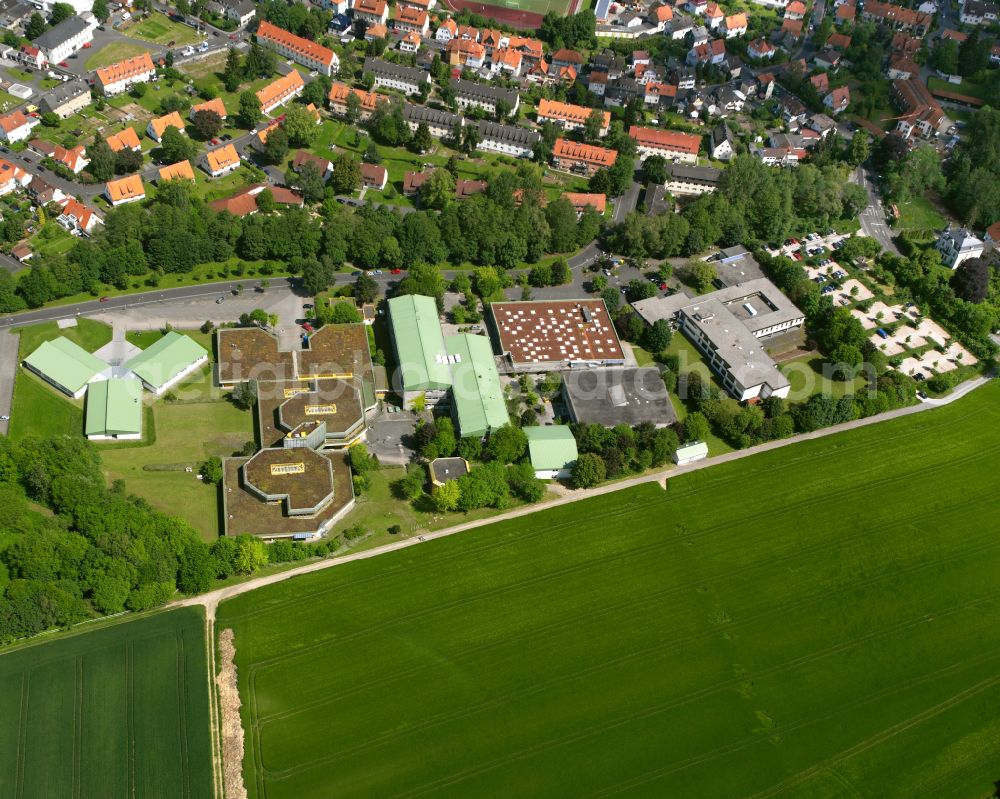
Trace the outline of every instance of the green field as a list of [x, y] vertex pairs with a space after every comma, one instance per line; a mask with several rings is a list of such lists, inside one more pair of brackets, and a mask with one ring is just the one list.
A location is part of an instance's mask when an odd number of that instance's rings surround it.
[[7, 797], [92, 797], [115, 798], [177, 797], [210, 799], [213, 795], [213, 773], [210, 742], [208, 684], [203, 612], [199, 609], [182, 609], [34, 645], [0, 656], [0, 795]]
[[148, 17], [123, 32], [127, 35], [163, 45], [168, 45], [172, 40], [177, 47], [202, 41], [204, 37], [199, 35], [193, 28], [173, 21], [161, 13], [153, 13]]
[[125, 41], [115, 41], [94, 52], [87, 60], [85, 65], [87, 70], [95, 70], [143, 53], [148, 52], [148, 48], [140, 44], [135, 44]]
[[251, 797], [274, 799], [322, 797], [752, 797], [981, 799], [993, 793], [1000, 736], [1000, 590], [994, 463], [1000, 446], [1000, 383], [945, 408], [782, 449], [671, 479], [667, 492], [654, 485], [612, 494], [306, 576], [240, 596], [221, 605], [218, 624], [234, 629], [247, 742], [245, 773]]
[[947, 221], [935, 207], [931, 201], [922, 196], [918, 196], [907, 202], [898, 204], [900, 215], [897, 226], [901, 230], [933, 231], [942, 229], [947, 225]]

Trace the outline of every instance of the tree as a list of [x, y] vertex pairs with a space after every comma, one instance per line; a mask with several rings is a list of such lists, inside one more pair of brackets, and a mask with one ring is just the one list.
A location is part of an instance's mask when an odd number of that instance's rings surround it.
[[261, 103], [255, 92], [249, 91], [244, 91], [239, 95], [238, 114], [238, 121], [241, 126], [251, 131], [262, 118], [262, 114]]
[[668, 167], [666, 159], [661, 156], [654, 155], [647, 158], [642, 166], [643, 175], [647, 183], [662, 184], [666, 182], [668, 174]]
[[584, 137], [588, 142], [595, 143], [599, 140], [604, 129], [604, 113], [598, 109], [593, 109], [584, 124], [583, 133]]
[[142, 167], [143, 161], [143, 154], [128, 148], [123, 148], [114, 154], [114, 170], [115, 174], [120, 175], [130, 174], [136, 172]]
[[303, 105], [299, 103], [294, 103], [287, 106], [284, 112], [285, 118], [283, 125], [289, 144], [294, 147], [308, 147], [313, 139], [317, 129], [315, 116]]
[[374, 301], [378, 295], [379, 289], [379, 285], [376, 279], [363, 271], [358, 277], [354, 287], [354, 295], [358, 302], [365, 303], [370, 303]]
[[595, 486], [602, 482], [606, 477], [606, 468], [603, 458], [596, 453], [586, 452], [579, 455], [577, 460], [572, 468], [571, 475], [574, 486], [578, 488], [587, 488]]
[[277, 205], [272, 191], [265, 188], [257, 194], [255, 198], [257, 211], [262, 214], [266, 215], [272, 213], [276, 210]]
[[567, 252], [576, 249], [577, 243], [577, 221], [575, 208], [567, 199], [562, 196], [548, 205], [545, 210], [545, 217], [550, 230], [550, 249], [555, 252]]
[[25, 37], [30, 40], [33, 40], [40, 36], [46, 30], [47, 26], [44, 18], [37, 12], [33, 12], [25, 29]]
[[223, 475], [223, 471], [221, 459], [217, 456], [213, 456], [201, 464], [199, 472], [204, 482], [216, 485], [222, 481]]
[[193, 594], [207, 591], [216, 575], [216, 564], [208, 546], [199, 540], [189, 543], [179, 557], [179, 567], [177, 581], [178, 588], [184, 593]]
[[277, 70], [277, 57], [274, 51], [264, 47], [255, 41], [253, 41], [243, 63], [243, 76], [251, 80], [269, 77]]
[[95, 18], [102, 24], [106, 23], [110, 16], [107, 0], [94, 0], [94, 2], [91, 10]]
[[226, 62], [223, 73], [223, 84], [226, 91], [231, 93], [237, 91], [243, 80], [244, 74], [241, 62], [239, 51], [234, 48], [228, 50]]
[[163, 159], [169, 163], [174, 163], [191, 158], [194, 154], [195, 145], [187, 136], [175, 127], [171, 125], [166, 128], [160, 140], [160, 149]]
[[420, 122], [410, 142], [410, 148], [415, 152], [419, 154], [427, 153], [433, 146], [433, 139], [426, 123]]
[[236, 573], [246, 575], [252, 575], [269, 562], [266, 547], [263, 541], [253, 536], [247, 535], [242, 535], [236, 538], [236, 550], [233, 557], [233, 568]]
[[688, 414], [684, 421], [684, 439], [686, 442], [699, 441], [705, 441], [709, 434], [709, 426], [707, 418], [700, 412], [696, 411]]
[[333, 164], [330, 181], [331, 188], [335, 194], [351, 194], [359, 189], [361, 182], [361, 174], [360, 165], [352, 156], [345, 152], [338, 155]]
[[265, 160], [269, 163], [275, 165], [281, 164], [287, 156], [289, 151], [289, 140], [283, 128], [279, 126], [271, 130], [264, 145], [263, 155]]
[[978, 29], [974, 29], [972, 33], [959, 45], [958, 58], [958, 73], [964, 77], [970, 77], [987, 68], [989, 64], [990, 52], [990, 43], [980, 39]]
[[680, 274], [681, 278], [689, 285], [701, 294], [712, 289], [713, 282], [717, 277], [717, 272], [714, 264], [706, 261], [693, 261], [683, 268]]
[[641, 337], [642, 346], [647, 350], [653, 353], [660, 353], [664, 351], [669, 347], [673, 334], [669, 322], [661, 318], [645, 329]]
[[557, 258], [551, 265], [551, 285], [563, 285], [572, 281], [572, 272], [565, 258]]
[[312, 203], [321, 201], [325, 193], [325, 184], [322, 172], [318, 166], [312, 162], [306, 161], [299, 170], [296, 182], [297, 186], [302, 193], [305, 200]]
[[989, 261], [985, 258], [973, 258], [962, 261], [952, 274], [950, 285], [958, 297], [971, 303], [982, 303], [989, 294], [990, 280], [990, 270]]
[[217, 136], [221, 129], [223, 124], [221, 117], [214, 111], [202, 109], [196, 112], [192, 118], [192, 127], [201, 139], [205, 140], [209, 140]]
[[950, 38], [945, 39], [943, 37], [934, 48], [931, 55], [931, 64], [936, 70], [949, 75], [953, 75], [958, 73], [959, 55], [959, 46], [958, 42]]
[[435, 210], [443, 210], [455, 197], [455, 178], [447, 169], [435, 169], [424, 183], [420, 186], [419, 195], [422, 207]]
[[362, 108], [360, 98], [353, 90], [347, 95], [346, 106], [346, 120], [353, 125], [357, 122], [360, 117]]
[[165, 66], [169, 69], [174, 66], [174, 52], [172, 49], [168, 49], [165, 54], [164, 58]]
[[522, 429], [509, 425], [504, 426], [492, 431], [486, 446], [486, 451], [492, 460], [506, 464], [515, 462], [522, 458], [527, 449], [527, 439]]
[[233, 387], [230, 398], [233, 404], [238, 408], [242, 410], [250, 410], [256, 402], [257, 394], [256, 381], [251, 380], [238, 383]]
[[441, 512], [451, 512], [458, 509], [462, 496], [458, 481], [452, 480], [439, 486], [435, 486], [431, 495], [432, 503], [436, 511]]

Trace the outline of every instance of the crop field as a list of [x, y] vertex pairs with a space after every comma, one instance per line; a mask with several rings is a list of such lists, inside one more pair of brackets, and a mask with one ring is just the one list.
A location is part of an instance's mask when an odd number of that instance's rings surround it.
[[212, 798], [213, 776], [210, 745], [208, 684], [203, 615], [199, 609], [183, 609], [118, 624], [35, 645], [0, 656], [0, 796], [16, 799], [39, 797], [101, 797], [105, 799], [172, 797], [179, 799]]
[[1000, 444], [1000, 384], [993, 384], [945, 408], [782, 449], [671, 479], [666, 492], [654, 484], [531, 515], [266, 587], [222, 604], [217, 625], [234, 629], [246, 741], [245, 775], [250, 795], [261, 799], [328, 797], [671, 797], [977, 799], [991, 795], [1000, 776], [1000, 541], [994, 470]]

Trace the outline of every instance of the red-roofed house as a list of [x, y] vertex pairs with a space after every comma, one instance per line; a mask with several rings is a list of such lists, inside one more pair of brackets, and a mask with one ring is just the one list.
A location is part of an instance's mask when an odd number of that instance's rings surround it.
[[838, 22], [845, 22], [854, 23], [856, 16], [856, 4], [853, 2], [846, 2], [836, 8], [835, 17]]
[[385, 167], [377, 164], [362, 163], [360, 167], [363, 187], [378, 190], [383, 190], [387, 184], [388, 174]]
[[78, 145], [70, 149], [67, 149], [60, 146], [56, 146], [52, 157], [56, 162], [61, 164], [67, 168], [75, 174], [79, 174], [91, 161], [86, 157], [86, 148], [82, 145]]
[[803, 20], [797, 19], [785, 18], [780, 29], [782, 34], [789, 34], [797, 39], [802, 36], [803, 28]]
[[570, 202], [573, 206], [577, 213], [578, 217], [582, 216], [585, 209], [589, 207], [595, 209], [599, 214], [604, 214], [606, 210], [606, 195], [602, 193], [567, 193], [562, 194], [562, 198]]
[[748, 18], [746, 13], [741, 12], [725, 17], [723, 24], [723, 28], [726, 38], [733, 38], [745, 35], [748, 29]]
[[89, 235], [97, 224], [103, 224], [103, 220], [90, 208], [73, 198], [66, 198], [62, 203], [62, 211], [57, 221], [62, 227], [71, 233], [75, 231], [83, 235]]
[[786, 6], [784, 14], [785, 18], [797, 20], [805, 19], [806, 11], [806, 5], [800, 0], [793, 0]]
[[25, 187], [32, 181], [32, 176], [22, 168], [5, 160], [0, 159], [0, 195], [6, 194], [16, 189]]
[[822, 99], [825, 106], [830, 109], [835, 114], [841, 113], [847, 109], [850, 104], [850, 92], [848, 86], [843, 86], [834, 89]]
[[696, 164], [701, 144], [701, 136], [646, 127], [632, 126], [629, 131], [629, 136], [636, 141], [639, 159], [643, 160], [652, 155], [662, 156], [668, 160], [681, 163]]
[[688, 53], [686, 61], [688, 66], [712, 64], [717, 65], [723, 62], [726, 56], [725, 40], [721, 39], [713, 39], [706, 43], [695, 46]]
[[299, 194], [286, 188], [261, 184], [255, 184], [244, 188], [229, 197], [214, 201], [209, 203], [209, 207], [218, 212], [228, 212], [236, 216], [241, 217], [256, 213], [258, 209], [256, 198], [262, 191], [266, 190], [270, 191], [276, 204], [303, 207], [304, 201]]
[[764, 39], [760, 38], [753, 41], [748, 45], [747, 53], [749, 58], [756, 60], [767, 59], [772, 59], [777, 52], [777, 48]]
[[34, 126], [38, 124], [38, 119], [27, 116], [19, 109], [0, 117], [0, 140], [12, 143], [24, 140], [29, 137]]
[[574, 142], [566, 139], [558, 138], [554, 144], [552, 154], [552, 163], [558, 169], [582, 174], [589, 177], [596, 173], [599, 169], [613, 166], [617, 157], [617, 151], [610, 149]]
[[827, 40], [827, 46], [842, 52], [848, 49], [851, 45], [851, 37], [847, 35], [838, 33], [832, 33]]
[[819, 74], [812, 76], [809, 81], [821, 96], [825, 94], [829, 91], [829, 79], [827, 73], [819, 73]]

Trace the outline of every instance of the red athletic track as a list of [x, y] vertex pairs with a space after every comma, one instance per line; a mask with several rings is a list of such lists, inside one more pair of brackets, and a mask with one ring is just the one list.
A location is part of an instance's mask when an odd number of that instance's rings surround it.
[[[466, 10], [511, 26], [520, 29], [536, 29], [541, 26], [543, 15], [538, 13], [484, 3], [467, 0], [444, 0], [444, 3], [454, 11]], [[574, 14], [583, 0], [571, 0], [566, 15]]]

